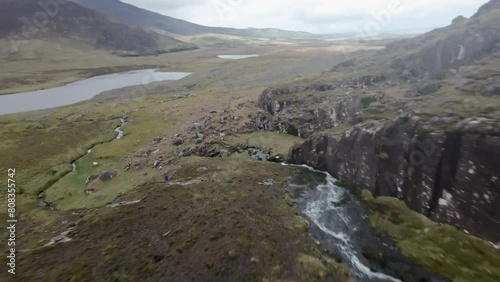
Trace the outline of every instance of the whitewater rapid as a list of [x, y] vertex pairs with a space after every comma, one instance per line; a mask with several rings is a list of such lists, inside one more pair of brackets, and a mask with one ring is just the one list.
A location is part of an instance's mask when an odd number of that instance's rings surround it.
[[356, 246], [354, 237], [359, 235], [361, 229], [365, 228], [365, 225], [369, 225], [369, 219], [359, 204], [348, 191], [336, 185], [336, 180], [333, 176], [326, 172], [320, 171], [306, 165], [296, 166], [302, 167], [307, 169], [312, 172], [325, 175], [325, 179], [323, 183], [317, 184], [315, 191], [309, 192], [301, 207], [303, 214], [307, 217], [311, 224], [317, 228], [322, 234], [323, 242], [329, 241], [329, 246], [334, 246], [342, 258], [350, 267], [352, 273], [362, 281], [388, 281], [395, 282], [401, 280], [386, 274], [374, 271], [370, 268], [369, 263], [363, 256], [360, 247]]

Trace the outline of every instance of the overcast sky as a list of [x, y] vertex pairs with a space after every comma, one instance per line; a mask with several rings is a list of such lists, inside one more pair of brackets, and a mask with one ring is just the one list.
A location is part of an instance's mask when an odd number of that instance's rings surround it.
[[262, 28], [271, 27], [292, 30], [299, 30], [317, 33], [357, 32], [363, 31], [376, 32], [421, 32], [437, 27], [447, 26], [458, 14], [469, 17], [475, 13], [480, 6], [488, 1], [484, 0], [342, 0], [202, 0], [121, 0], [128, 3], [169, 16], [208, 26], [218, 26], [242, 28], [253, 27]]

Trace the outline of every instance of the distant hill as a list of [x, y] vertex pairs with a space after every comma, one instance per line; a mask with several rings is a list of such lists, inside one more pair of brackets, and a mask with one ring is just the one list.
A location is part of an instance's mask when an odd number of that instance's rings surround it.
[[145, 30], [139, 27], [133, 27], [93, 10], [71, 2], [57, 5], [57, 13], [52, 13], [55, 9], [46, 11], [41, 5], [43, 1], [35, 0], [0, 0], [0, 38], [18, 39], [22, 40], [29, 39], [45, 39], [68, 38], [74, 41], [99, 49], [122, 51], [134, 53], [150, 53], [161, 52], [171, 49], [187, 48], [191, 46], [168, 36]]
[[476, 66], [482, 64], [483, 72], [487, 65], [496, 64], [500, 56], [500, 0], [491, 0], [480, 8], [478, 12], [470, 18], [459, 16], [455, 18], [449, 26], [439, 28], [413, 38], [396, 41], [391, 43], [383, 50], [377, 53], [376, 56], [359, 60], [354, 59], [334, 67], [331, 71], [342, 72], [356, 70], [362, 70], [367, 73], [381, 73], [386, 77], [399, 77], [409, 81], [424, 81], [441, 80], [450, 75], [456, 75], [457, 72], [467, 70], [462, 66]]
[[430, 32], [411, 39], [393, 43], [388, 46], [384, 53], [393, 57], [391, 67], [397, 69], [410, 71], [415, 76], [421, 78], [439, 79], [443, 77], [448, 73], [450, 69], [455, 69], [461, 66], [473, 64], [478, 60], [489, 58], [497, 58], [500, 54], [500, 0], [492, 0], [480, 8], [478, 12], [469, 19], [459, 16], [454, 19], [451, 25], [443, 28], [436, 29]]
[[271, 28], [265, 29], [250, 28], [246, 29], [240, 29], [216, 27], [209, 27], [166, 16], [143, 9], [137, 7], [129, 4], [124, 3], [118, 0], [71, 0], [77, 3], [88, 8], [93, 9], [129, 24], [151, 29], [158, 29], [167, 32], [179, 35], [195, 35], [209, 33], [233, 35], [249, 37], [268, 38], [309, 39], [317, 36], [308, 32], [289, 31]]

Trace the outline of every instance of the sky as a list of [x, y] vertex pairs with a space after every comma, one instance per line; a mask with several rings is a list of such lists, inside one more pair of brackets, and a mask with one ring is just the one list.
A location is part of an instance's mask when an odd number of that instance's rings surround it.
[[396, 32], [403, 33], [424, 32], [434, 28], [449, 25], [454, 18], [459, 15], [470, 17], [488, 0], [349, 0], [345, 1], [333, 0], [121, 0], [121, 1], [165, 15], [208, 26], [218, 26], [240, 28], [254, 27], [259, 28], [276, 28], [325, 34], [330, 33], [359, 33], [372, 34], [384, 32]]

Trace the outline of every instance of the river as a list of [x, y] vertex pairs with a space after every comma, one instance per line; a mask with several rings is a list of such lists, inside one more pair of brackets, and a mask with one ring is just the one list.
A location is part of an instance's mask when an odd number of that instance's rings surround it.
[[69, 105], [90, 99], [105, 91], [122, 88], [130, 86], [145, 85], [153, 82], [171, 80], [179, 80], [191, 74], [186, 72], [157, 72], [153, 69], [145, 69], [99, 76], [75, 82], [59, 87], [42, 90], [20, 93], [5, 95], [0, 95], [0, 115], [10, 114], [52, 108]]
[[310, 225], [309, 229], [314, 238], [318, 240], [328, 253], [340, 257], [350, 268], [353, 275], [360, 281], [379, 282], [384, 281], [443, 281], [445, 280], [427, 272], [414, 262], [402, 254], [398, 248], [396, 242], [391, 238], [372, 227], [369, 218], [368, 213], [348, 190], [336, 185], [337, 180], [328, 173], [316, 170], [307, 166], [299, 166], [303, 168], [299, 174], [293, 176], [288, 184], [288, 192], [294, 201], [295, 205], [309, 221]]

